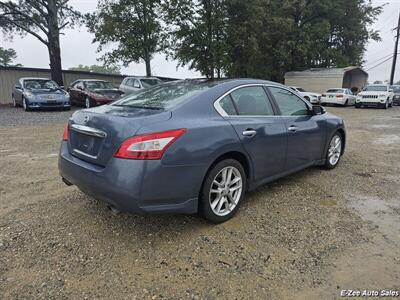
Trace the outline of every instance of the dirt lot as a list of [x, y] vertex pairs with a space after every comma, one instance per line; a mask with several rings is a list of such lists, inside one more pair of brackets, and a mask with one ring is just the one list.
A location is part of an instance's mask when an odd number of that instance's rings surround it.
[[376, 109], [328, 108], [331, 112], [344, 117], [348, 132], [348, 149], [338, 168], [329, 171], [313, 168], [291, 176], [259, 189], [249, 195], [235, 218], [221, 225], [210, 225], [195, 216], [143, 216], [113, 215], [105, 205], [62, 183], [57, 171], [57, 154], [63, 127], [71, 112], [35, 112], [25, 113], [20, 109], [0, 107], [0, 299], [100, 298], [107, 299], [159, 298], [228, 299], [257, 298], [262, 299], [294, 298], [314, 299], [339, 298], [341, 289], [400, 290], [400, 107], [387, 110]]

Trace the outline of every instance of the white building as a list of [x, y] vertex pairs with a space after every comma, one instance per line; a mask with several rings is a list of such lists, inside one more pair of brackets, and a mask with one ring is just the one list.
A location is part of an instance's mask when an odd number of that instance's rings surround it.
[[367, 73], [359, 67], [353, 66], [343, 68], [316, 68], [303, 71], [293, 71], [285, 73], [285, 85], [292, 86], [301, 87], [308, 91], [322, 93], [331, 88], [348, 88], [350, 89], [355, 88], [360, 89], [366, 85], [368, 78], [368, 73]]

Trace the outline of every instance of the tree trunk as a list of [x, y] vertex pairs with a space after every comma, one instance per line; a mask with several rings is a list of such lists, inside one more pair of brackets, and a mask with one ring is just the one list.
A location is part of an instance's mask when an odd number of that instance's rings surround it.
[[145, 61], [146, 69], [146, 77], [150, 77], [152, 76], [151, 71], [151, 60], [149, 55], [147, 53], [146, 55]]
[[49, 42], [48, 49], [50, 61], [51, 77], [55, 82], [61, 86], [63, 86], [62, 66], [61, 63], [61, 55], [60, 46], [58, 38], [55, 40], [49, 37]]
[[61, 86], [63, 85], [62, 67], [61, 62], [61, 57], [60, 40], [59, 36], [60, 34], [59, 30], [58, 17], [58, 9], [57, 5], [56, 0], [48, 0], [48, 12], [49, 10], [48, 19], [48, 46], [47, 44], [49, 55], [50, 61], [51, 77], [55, 82]]

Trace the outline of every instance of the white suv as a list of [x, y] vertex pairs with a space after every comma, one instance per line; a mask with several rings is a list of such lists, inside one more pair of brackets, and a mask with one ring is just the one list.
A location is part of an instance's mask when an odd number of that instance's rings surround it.
[[295, 91], [299, 94], [305, 99], [309, 101], [310, 103], [315, 104], [319, 104], [321, 99], [321, 94], [314, 93], [305, 91], [304, 88], [291, 86], [290, 88]]
[[381, 84], [376, 84], [372, 85], [368, 85], [357, 95], [355, 107], [359, 108], [363, 106], [371, 106], [385, 108], [392, 107], [393, 103], [393, 99], [394, 95], [393, 90], [390, 89], [389, 85]]

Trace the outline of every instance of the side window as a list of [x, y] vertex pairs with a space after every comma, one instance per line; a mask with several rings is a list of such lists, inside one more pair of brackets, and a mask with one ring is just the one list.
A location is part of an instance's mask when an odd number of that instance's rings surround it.
[[131, 87], [133, 87], [133, 79], [130, 78], [126, 80], [125, 85]]
[[138, 80], [135, 80], [134, 83], [133, 87], [134, 86], [136, 88], [140, 88], [140, 84]]
[[229, 115], [237, 115], [237, 114], [236, 110], [234, 106], [231, 98], [230, 95], [228, 95], [221, 99], [219, 103], [222, 109]]
[[271, 104], [263, 87], [259, 86], [254, 86], [252, 87], [246, 87], [235, 90], [231, 94], [232, 99], [239, 115], [275, 115]]
[[308, 115], [309, 113], [308, 107], [305, 102], [291, 92], [281, 88], [275, 87], [268, 87], [274, 97], [280, 110], [282, 115], [289, 116]]

